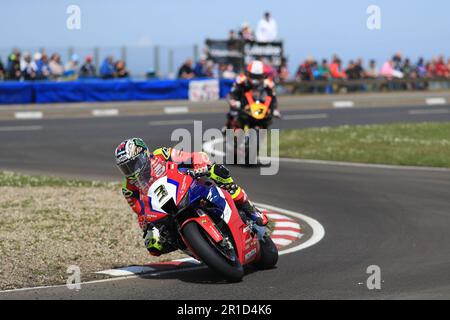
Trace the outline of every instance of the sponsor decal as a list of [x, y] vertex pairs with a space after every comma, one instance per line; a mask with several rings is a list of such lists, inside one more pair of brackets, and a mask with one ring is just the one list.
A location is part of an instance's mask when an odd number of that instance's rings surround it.
[[253, 250], [246, 254], [245, 256], [245, 260], [247, 261], [254, 256], [257, 252], [256, 248], [255, 250], [254, 248]]

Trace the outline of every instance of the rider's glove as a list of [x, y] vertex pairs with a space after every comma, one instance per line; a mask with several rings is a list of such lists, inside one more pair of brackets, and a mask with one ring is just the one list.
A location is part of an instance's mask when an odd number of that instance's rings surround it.
[[236, 100], [230, 100], [229, 102], [230, 106], [232, 109], [236, 109], [237, 110], [241, 108], [241, 102]]
[[160, 234], [158, 229], [154, 228], [152, 229], [148, 229], [144, 234], [144, 238], [145, 246], [150, 253], [155, 256], [158, 256], [162, 254], [163, 248], [162, 244], [160, 242]]
[[273, 112], [273, 116], [276, 118], [280, 119], [282, 115], [281, 116], [281, 112], [277, 109], [276, 108]]

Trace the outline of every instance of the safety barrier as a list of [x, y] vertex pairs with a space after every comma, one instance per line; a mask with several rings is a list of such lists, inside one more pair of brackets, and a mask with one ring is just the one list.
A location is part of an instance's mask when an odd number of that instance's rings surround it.
[[[67, 82], [0, 82], [0, 104], [20, 104], [43, 103], [63, 103], [86, 102], [142, 101], [169, 100], [186, 100], [191, 97], [190, 90], [193, 90], [191, 84], [193, 81], [197, 84], [206, 83], [211, 84], [211, 79], [198, 79], [194, 80], [153, 80], [143, 81], [121, 80], [91, 80]], [[233, 83], [231, 80], [217, 80], [216, 88], [217, 94], [217, 98], [224, 98], [229, 92]], [[197, 85], [195, 90], [199, 90]]]

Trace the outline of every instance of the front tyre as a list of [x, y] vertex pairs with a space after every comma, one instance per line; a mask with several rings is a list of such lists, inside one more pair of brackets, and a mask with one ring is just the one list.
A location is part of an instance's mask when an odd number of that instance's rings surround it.
[[244, 275], [244, 270], [241, 264], [237, 260], [233, 265], [213, 247], [207, 238], [208, 236], [201, 230], [196, 222], [190, 222], [183, 228], [182, 232], [185, 238], [192, 248], [202, 261], [210, 268], [222, 276], [227, 280], [233, 282], [237, 282], [241, 281]]
[[263, 239], [259, 240], [260, 242], [260, 247], [261, 253], [260, 258], [257, 262], [253, 264], [256, 268], [260, 270], [264, 270], [273, 269], [277, 265], [279, 256], [278, 250], [275, 244], [269, 235], [265, 235]]

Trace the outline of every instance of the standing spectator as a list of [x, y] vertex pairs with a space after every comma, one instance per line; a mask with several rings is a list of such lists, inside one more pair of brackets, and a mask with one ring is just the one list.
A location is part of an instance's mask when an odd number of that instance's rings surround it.
[[353, 72], [352, 77], [353, 75], [353, 79], [358, 80], [363, 79], [365, 76], [365, 70], [363, 66], [363, 60], [361, 59], [357, 59], [353, 67]]
[[313, 79], [312, 71], [311, 68], [313, 60], [312, 58], [307, 58], [304, 63], [300, 65], [297, 71], [296, 76], [297, 80], [304, 81], [309, 81]]
[[207, 60], [205, 56], [202, 56], [200, 59], [199, 63], [198, 61], [194, 69], [195, 77], [200, 78], [206, 78], [207, 76]]
[[79, 68], [79, 59], [78, 55], [74, 54], [71, 57], [70, 61], [66, 64], [65, 69], [65, 73], [64, 75], [68, 77], [72, 80], [74, 80], [78, 78]]
[[276, 40], [277, 40], [278, 34], [278, 28], [277, 24], [275, 20], [272, 16], [270, 12], [266, 12], [263, 19], [261, 19], [258, 25], [256, 33], [256, 38], [258, 42], [272, 42]]
[[115, 74], [117, 78], [129, 78], [129, 72], [126, 68], [126, 65], [124, 61], [122, 60], [120, 60], [115, 63]]
[[435, 67], [435, 76], [439, 78], [445, 78], [449, 77], [449, 70], [443, 56], [440, 56], [437, 60]]
[[5, 69], [3, 63], [1, 59], [1, 56], [0, 58], [0, 81], [3, 81], [5, 78]]
[[331, 77], [330, 68], [327, 59], [323, 59], [321, 64], [318, 68], [319, 72], [319, 76], [318, 80], [329, 80]]
[[427, 69], [425, 63], [424, 58], [419, 58], [419, 59], [415, 67], [415, 71], [416, 73], [419, 78], [425, 78], [427, 75]]
[[223, 79], [227, 79], [232, 80], [236, 79], [237, 75], [237, 74], [234, 70], [234, 66], [232, 64], [228, 64], [230, 65], [227, 65], [225, 70], [223, 71], [222, 76]]
[[379, 77], [379, 73], [377, 69], [376, 61], [372, 59], [369, 63], [369, 66], [365, 74], [366, 78], [373, 79], [375, 79]]
[[313, 80], [320, 80], [321, 76], [320, 69], [318, 62], [314, 60], [311, 65], [311, 69], [312, 77]]
[[278, 73], [279, 73], [279, 81], [283, 83], [289, 81], [290, 77], [290, 75], [288, 67], [288, 63], [286, 59], [287, 58], [283, 58], [282, 61], [281, 65], [280, 65]]
[[188, 59], [180, 68], [178, 74], [178, 78], [181, 79], [192, 79], [196, 76], [195, 75], [194, 71], [192, 67], [193, 66], [193, 62], [192, 59]]
[[49, 66], [48, 55], [44, 52], [45, 53], [36, 52], [33, 57], [35, 63], [37, 68], [36, 75], [36, 79], [39, 80], [46, 80], [50, 77], [51, 73]]
[[115, 68], [112, 56], [107, 56], [104, 60], [100, 68], [100, 74], [102, 79], [113, 79], [115, 76]]
[[94, 65], [93, 64], [93, 60], [92, 56], [86, 56], [84, 64], [81, 66], [80, 71], [80, 77], [83, 78], [92, 78], [96, 76], [96, 69]]
[[355, 64], [353, 60], [350, 60], [350, 61], [346, 69], [345, 70], [346, 78], [350, 80], [354, 80], [356, 79], [355, 68]]
[[380, 74], [387, 79], [400, 78], [400, 79], [404, 77], [404, 74], [400, 71], [399, 71], [394, 68], [395, 64], [396, 63], [392, 60], [390, 60], [385, 62], [381, 70]]
[[252, 29], [248, 22], [244, 22], [239, 33], [240, 38], [245, 41], [253, 41], [255, 37]]
[[337, 56], [333, 56], [333, 61], [330, 66], [330, 73], [333, 79], [346, 79], [347, 76], [344, 70], [342, 70], [342, 63], [341, 59]]
[[20, 69], [22, 74], [22, 78], [27, 81], [31, 81], [36, 79], [37, 66], [36, 65], [32, 59], [31, 55], [28, 51], [23, 54], [23, 58], [20, 63]]
[[401, 52], [397, 52], [393, 57], [392, 62], [393, 60], [393, 68], [398, 71], [401, 71], [402, 67], [402, 62], [403, 60]]
[[430, 62], [426, 64], [427, 76], [427, 78], [431, 78], [435, 77], [436, 73], [436, 67], [437, 61], [434, 57]]
[[60, 79], [64, 74], [64, 68], [62, 64], [60, 55], [56, 53], [51, 56], [49, 64], [49, 68], [51, 73], [51, 78], [56, 79]]
[[206, 78], [218, 78], [218, 74], [215, 71], [214, 65], [215, 66], [213, 61], [207, 61], [206, 66], [206, 70], [205, 74]]
[[450, 57], [447, 62], [447, 69], [449, 72], [448, 78], [450, 78]]
[[229, 35], [228, 39], [229, 41], [233, 41], [238, 40], [238, 37], [236, 31], [232, 30], [229, 31]]
[[404, 74], [405, 78], [415, 78], [415, 72], [413, 67], [409, 58], [406, 58], [404, 61], [403, 66], [402, 64], [401, 72]]
[[19, 49], [14, 49], [13, 53], [10, 54], [8, 58], [7, 70], [8, 72], [8, 79], [18, 81], [16, 80], [20, 80], [22, 75], [21, 72], [20, 64], [21, 54]]
[[273, 60], [274, 59], [270, 58], [265, 61], [265, 64], [266, 72], [267, 77], [271, 79], [276, 82], [278, 82], [278, 73], [276, 68], [274, 67]]

